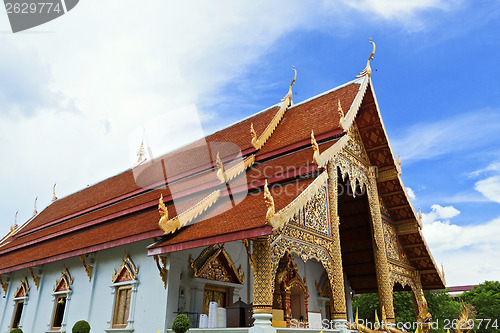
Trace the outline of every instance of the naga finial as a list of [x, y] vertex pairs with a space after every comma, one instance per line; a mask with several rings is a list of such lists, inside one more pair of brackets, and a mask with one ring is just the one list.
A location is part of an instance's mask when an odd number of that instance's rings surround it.
[[254, 129], [253, 124], [254, 123], [251, 123], [250, 132], [252, 138], [251, 142], [253, 146], [254, 144], [257, 140], [257, 135]]
[[216, 164], [218, 169], [217, 172], [217, 176], [221, 183], [227, 183], [227, 181], [225, 173], [223, 164], [219, 154], [219, 152], [217, 152], [216, 159]]
[[18, 227], [17, 223], [17, 219], [18, 211], [16, 211], [14, 224], [12, 226], [11, 224], [10, 231], [11, 231], [10, 234], [12, 236], [17, 228]]
[[36, 196], [34, 203], [34, 207], [33, 216], [34, 216], [38, 213], [37, 210], [36, 204], [37, 200], [37, 198]]
[[292, 70], [295, 72], [294, 77], [291, 83], [289, 88], [289, 92], [287, 94], [281, 101], [284, 102], [288, 99], [289, 101], [289, 105], [291, 106], [293, 105], [292, 96], [293, 98], [292, 87], [295, 83], [297, 75], [297, 71], [295, 69], [293, 65]]
[[356, 76], [356, 78], [360, 78], [366, 76], [370, 77], [372, 73], [372, 71], [370, 65], [370, 60], [372, 60], [375, 53], [376, 46], [375, 45], [375, 44], [370, 37], [370, 42], [373, 46], [373, 50], [367, 61], [367, 64], [365, 68], [360, 74]]
[[422, 218], [422, 214], [420, 206], [419, 208], [418, 217], [420, 221]]
[[339, 98], [338, 103], [338, 109], [337, 109], [339, 116], [339, 127], [343, 130], [345, 130], [343, 126], [344, 116], [344, 112], [343, 112], [340, 100]]
[[319, 146], [315, 138], [313, 130], [311, 130], [311, 142], [313, 150], [313, 160], [315, 163], [319, 165], [318, 161], [320, 154], [319, 150]]
[[268, 187], [267, 179], [265, 180], [264, 191], [264, 200], [268, 209], [266, 215], [266, 221], [271, 221], [275, 214], [275, 208], [274, 199]]
[[163, 219], [168, 220], [168, 212], [167, 208], [164, 203], [162, 193], [160, 196], [158, 210], [161, 217], [160, 221]]
[[56, 183], [54, 183], [53, 188], [53, 194], [52, 201], [56, 201], [58, 198], [57, 199], [55, 191]]

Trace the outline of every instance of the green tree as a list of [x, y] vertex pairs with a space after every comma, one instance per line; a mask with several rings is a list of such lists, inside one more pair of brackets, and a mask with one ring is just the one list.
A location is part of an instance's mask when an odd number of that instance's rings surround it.
[[433, 291], [425, 291], [424, 294], [426, 298], [428, 305], [428, 311], [433, 315], [432, 322], [438, 322], [438, 328], [432, 330], [432, 332], [441, 333], [445, 333], [448, 327], [452, 332], [454, 328], [450, 326], [453, 320], [457, 319], [461, 311], [461, 304], [448, 294], [447, 290], [437, 290]]
[[460, 295], [460, 300], [473, 306], [476, 313], [476, 319], [477, 319], [474, 332], [500, 333], [500, 281], [485, 281], [485, 282], [476, 287], [472, 291], [467, 291]]

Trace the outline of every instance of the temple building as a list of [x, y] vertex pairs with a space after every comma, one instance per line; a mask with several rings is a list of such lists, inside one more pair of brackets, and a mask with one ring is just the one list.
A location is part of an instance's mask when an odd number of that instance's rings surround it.
[[186, 313], [191, 320], [192, 332], [206, 332], [198, 327], [202, 313], [208, 315], [211, 301], [226, 309], [226, 322], [216, 331], [239, 332], [281, 332], [286, 327], [306, 332], [313, 323], [340, 323], [338, 327], [324, 325], [324, 332], [345, 332], [344, 322], [353, 320], [351, 301], [354, 293], [377, 293], [388, 321], [394, 321], [393, 291], [405, 290], [413, 293], [417, 306], [422, 307], [424, 289], [443, 289], [445, 284], [443, 274], [437, 267], [422, 235], [421, 214], [412, 206], [401, 179], [401, 167], [390, 146], [372, 84], [370, 64], [373, 52], [365, 69], [352, 81], [297, 104], [292, 101], [293, 80], [285, 97], [279, 103], [184, 147], [154, 159], [143, 161], [133, 168], [66, 197], [57, 199], [20, 226], [16, 226], [0, 243], [0, 333], [6, 333], [16, 326], [29, 333], [68, 332], [76, 321], [87, 320], [95, 332], [168, 332], [177, 313]]

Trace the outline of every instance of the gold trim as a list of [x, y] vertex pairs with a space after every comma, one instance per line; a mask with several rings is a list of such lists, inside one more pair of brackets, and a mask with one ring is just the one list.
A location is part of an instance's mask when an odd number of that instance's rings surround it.
[[[228, 254], [223, 245], [219, 244], [219, 248], [206, 259], [199, 269], [198, 267], [200, 263], [215, 247], [215, 245], [210, 246], [203, 250], [201, 254], [194, 261], [190, 256], [189, 260], [190, 262], [190, 266], [194, 271], [193, 276], [196, 277], [206, 278], [203, 274], [218, 257], [221, 253], [224, 257], [230, 269], [236, 277], [238, 282], [241, 284], [244, 284], [244, 274], [242, 271], [241, 266], [237, 269], [230, 255]], [[227, 279], [231, 280], [230, 278]]]
[[84, 255], [80, 255], [79, 258], [81, 261], [84, 267], [84, 268], [89, 280], [90, 283], [91, 281], [91, 279], [93, 270], [93, 266], [89, 265], [87, 265], [85, 259]]
[[405, 234], [409, 234], [418, 232], [419, 228], [418, 222], [416, 221], [413, 222], [396, 225], [396, 227], [398, 235]]
[[1, 279], [1, 274], [0, 277], [0, 284], [3, 290], [5, 295], [7, 294], [8, 286], [9, 282], [3, 282], [2, 277]]
[[381, 171], [377, 173], [377, 182], [383, 182], [391, 180], [397, 179], [398, 175], [396, 170], [394, 169], [390, 169], [382, 171]]
[[372, 73], [371, 67], [370, 64], [370, 60], [373, 60], [373, 57], [375, 53], [376, 46], [370, 37], [370, 41], [369, 42], [373, 45], [373, 49], [372, 52], [367, 61], [367, 64], [364, 70], [358, 75], [356, 75], [356, 78], [360, 78], [366, 76], [370, 77]]
[[291, 202], [277, 213], [275, 211], [274, 200], [270, 192], [267, 184], [267, 180], [265, 181], [264, 192], [264, 199], [268, 209], [266, 215], [266, 220], [273, 228], [273, 230], [281, 230], [297, 213], [300, 209], [304, 207], [307, 203], [318, 191], [328, 179], [328, 173], [324, 171], [301, 193]]
[[53, 292], [56, 292], [61, 283], [66, 282], [66, 284], [68, 288], [67, 290], [71, 290], [70, 286], [73, 284], [73, 280], [67, 268], [65, 267], [64, 266], [64, 271], [60, 274], [62, 274], [59, 280], [56, 280], [56, 283], [54, 287], [53, 288]]
[[355, 99], [351, 106], [349, 110], [342, 121], [339, 125], [344, 131], [348, 130], [354, 121], [354, 119], [360, 107], [367, 90], [368, 84], [370, 81], [370, 76], [365, 76], [361, 84]]
[[[16, 291], [14, 294], [14, 298], [23, 297], [27, 297], [30, 290], [30, 289], [27, 278], [25, 275], [23, 280], [20, 280], [21, 284], [16, 290]], [[24, 295], [20, 296], [21, 289], [24, 289]]]
[[216, 190], [210, 194], [199, 202], [180, 214], [175, 217], [171, 219], [168, 218], [168, 212], [163, 200], [162, 194], [159, 200], [159, 208], [160, 219], [158, 223], [159, 228], [163, 230], [165, 234], [173, 233], [177, 230], [186, 225], [205, 211], [210, 207], [217, 201], [220, 196], [220, 190]]
[[338, 99], [338, 109], [337, 109], [339, 116], [339, 127], [343, 130], [345, 131], [345, 128], [343, 128], [344, 114], [341, 104], [340, 99]]
[[159, 273], [160, 276], [164, 285], [164, 288], [166, 291], [168, 273], [167, 266], [167, 258], [166, 258], [162, 256], [154, 255], [153, 258], [157, 266]]
[[128, 271], [130, 274], [132, 278], [132, 280], [137, 280], [138, 268], [134, 263], [129, 255], [125, 252], [125, 258], [124, 258], [120, 267], [118, 270], [114, 270], [114, 273], [112, 277], [112, 283], [115, 283], [116, 281], [119, 277], [121, 273], [124, 269]]
[[286, 96], [282, 100], [282, 104], [280, 108], [266, 128], [257, 140], [257, 135], [253, 127], [253, 122], [251, 125], [250, 131], [252, 138], [251, 142], [253, 147], [257, 150], [261, 149], [269, 138], [270, 138], [276, 128], [283, 117], [288, 107], [293, 105], [292, 97], [293, 95], [292, 91], [292, 87], [296, 81], [297, 72], [293, 66], [293, 69], [295, 73], [294, 78], [290, 85], [289, 91]]
[[33, 271], [33, 268], [31, 267], [29, 267], [28, 270], [29, 271], [32, 278], [35, 284], [37, 291], [39, 288], [40, 280], [40, 276], [35, 275]]
[[346, 145], [349, 139], [347, 135], [344, 136], [323, 152], [321, 154], [319, 151], [319, 146], [314, 136], [314, 133], [312, 129], [311, 134], [311, 142], [314, 153], [313, 154], [313, 161], [320, 167], [324, 167], [328, 162], [330, 160], [336, 156]]
[[234, 166], [227, 170], [224, 170], [224, 166], [219, 156], [219, 152], [217, 152], [216, 163], [218, 168], [217, 173], [217, 177], [222, 184], [226, 183], [237, 176], [251, 166], [255, 161], [255, 155], [252, 155], [239, 162]]

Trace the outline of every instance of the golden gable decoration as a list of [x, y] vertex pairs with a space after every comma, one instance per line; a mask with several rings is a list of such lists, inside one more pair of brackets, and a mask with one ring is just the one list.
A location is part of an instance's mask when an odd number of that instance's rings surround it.
[[223, 282], [226, 282], [242, 284], [244, 283], [244, 274], [241, 269], [241, 265], [237, 270], [234, 263], [230, 256], [224, 248], [224, 244], [219, 244], [218, 246], [212, 245], [204, 249], [200, 255], [194, 260], [190, 256], [190, 266], [194, 271], [193, 275], [196, 277]]
[[137, 280], [138, 268], [134, 263], [128, 254], [125, 251], [125, 257], [118, 271], [114, 270], [114, 273], [112, 279], [112, 283], [117, 283], [122, 282], [133, 281]]
[[39, 288], [40, 280], [40, 276], [36, 275], [34, 272], [32, 267], [29, 267], [28, 270], [29, 271], [32, 278], [35, 284], [37, 291]]
[[270, 138], [276, 128], [283, 117], [289, 106], [293, 106], [292, 96], [293, 98], [292, 87], [296, 81], [297, 72], [294, 67], [292, 68], [295, 73], [294, 78], [290, 85], [289, 91], [285, 97], [281, 101], [283, 102], [280, 108], [258, 139], [252, 123], [251, 126], [250, 131], [252, 139], [251, 142], [253, 147], [257, 150], [261, 149], [269, 138]]
[[21, 284], [17, 289], [14, 295], [14, 298], [18, 298], [27, 297], [30, 289], [26, 275], [23, 280], [19, 281], [21, 282]]
[[53, 293], [54, 292], [68, 291], [72, 289], [69, 287], [73, 284], [73, 280], [67, 268], [65, 267], [64, 266], [64, 271], [60, 274], [62, 274], [59, 280], [56, 280], [56, 283], [53, 289]]
[[[0, 274], [0, 284], [3, 290], [5, 295], [7, 294], [8, 286], [8, 281], [7, 282], [3, 282], [2, 277]], [[7, 279], [8, 280], [8, 276]]]

